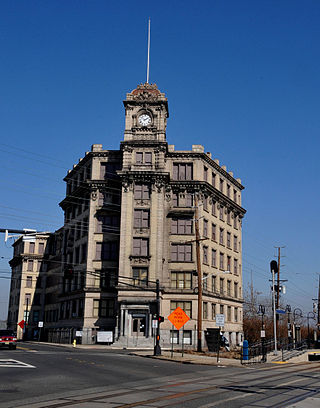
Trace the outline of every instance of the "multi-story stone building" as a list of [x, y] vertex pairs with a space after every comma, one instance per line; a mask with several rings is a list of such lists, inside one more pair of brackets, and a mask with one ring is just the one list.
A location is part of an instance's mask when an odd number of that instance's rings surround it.
[[[43, 320], [45, 277], [47, 266], [46, 260], [48, 255], [47, 244], [50, 234], [35, 234], [33, 238], [25, 240], [22, 236], [13, 243], [14, 254], [10, 264], [12, 270], [7, 327], [17, 332], [17, 338], [22, 339], [24, 335], [29, 338], [33, 338], [38, 339], [39, 331], [38, 322]], [[25, 327], [17, 325], [23, 320], [27, 323]]]
[[[140, 345], [153, 345], [155, 332], [152, 326], [152, 318], [156, 311], [155, 281], [160, 281], [160, 313], [166, 318], [161, 327], [161, 344], [169, 346], [171, 337], [175, 343], [195, 344], [196, 338], [198, 291], [195, 240], [195, 213], [199, 216], [201, 249], [203, 329], [214, 328], [216, 314], [224, 314], [226, 322], [223, 330], [233, 345], [242, 341], [242, 314], [241, 227], [244, 210], [241, 206], [242, 181], [236, 178], [208, 154], [201, 145], [193, 145], [191, 151], [177, 151], [173, 145], [167, 145], [166, 128], [169, 115], [167, 99], [155, 85], [143, 84], [128, 94], [125, 102], [125, 132], [119, 150], [103, 150], [102, 145], [96, 144], [65, 177], [67, 186], [65, 199], [60, 203], [65, 215], [65, 224], [52, 238], [50, 261], [47, 277], [45, 313], [45, 329], [50, 341], [70, 341], [78, 331], [83, 343], [95, 342], [98, 331], [112, 331], [116, 342], [124, 347]], [[167, 317], [179, 305], [190, 317], [184, 328], [183, 334], [174, 330]]]

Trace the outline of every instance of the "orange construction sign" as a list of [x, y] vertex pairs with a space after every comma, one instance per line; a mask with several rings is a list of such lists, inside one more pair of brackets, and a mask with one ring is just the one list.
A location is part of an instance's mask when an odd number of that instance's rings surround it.
[[190, 319], [184, 311], [179, 307], [177, 307], [168, 317], [168, 318], [170, 321], [176, 328], [178, 330]]

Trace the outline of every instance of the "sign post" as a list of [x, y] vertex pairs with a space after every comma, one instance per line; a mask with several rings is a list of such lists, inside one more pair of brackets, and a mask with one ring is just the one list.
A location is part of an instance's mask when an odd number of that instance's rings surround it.
[[[180, 328], [184, 326], [185, 323], [189, 320], [190, 320], [189, 316], [179, 307], [177, 307], [168, 317], [169, 320], [178, 331], [179, 331]], [[173, 329], [171, 338], [172, 344], [172, 355], [173, 353], [173, 338], [174, 340], [173, 333]], [[183, 345], [184, 338], [182, 338], [182, 343]]]

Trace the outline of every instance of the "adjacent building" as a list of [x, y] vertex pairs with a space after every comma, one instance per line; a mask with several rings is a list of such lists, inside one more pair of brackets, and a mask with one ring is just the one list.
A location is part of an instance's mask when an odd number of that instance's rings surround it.
[[[78, 335], [84, 344], [96, 342], [98, 331], [113, 332], [113, 341], [124, 347], [153, 346], [155, 333], [152, 322], [156, 311], [155, 281], [160, 281], [160, 312], [166, 319], [161, 325], [161, 345], [169, 346], [172, 341], [179, 344], [194, 345], [196, 340], [198, 290], [195, 236], [195, 216], [197, 212], [200, 227], [201, 249], [203, 330], [216, 327], [215, 314], [225, 314], [225, 324], [223, 331], [234, 346], [242, 342], [242, 264], [241, 235], [242, 221], [245, 211], [241, 205], [242, 182], [204, 150], [203, 146], [195, 144], [190, 151], [180, 151], [166, 141], [166, 128], [169, 115], [167, 98], [156, 86], [146, 83], [128, 93], [125, 102], [125, 132], [119, 150], [104, 150], [101, 144], [95, 144], [65, 177], [66, 195], [60, 205], [64, 212], [64, 226], [49, 237], [48, 264], [43, 310], [44, 334], [49, 341], [69, 342]], [[173, 330], [167, 316], [180, 305], [190, 318], [182, 331]], [[14, 256], [10, 264], [17, 266]]]

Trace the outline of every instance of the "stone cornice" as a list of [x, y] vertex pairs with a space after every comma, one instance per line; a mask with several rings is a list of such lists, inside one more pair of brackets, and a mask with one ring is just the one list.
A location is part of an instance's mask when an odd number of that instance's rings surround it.
[[219, 166], [214, 160], [209, 157], [206, 153], [189, 151], [174, 151], [172, 152], [168, 152], [167, 155], [168, 158], [198, 158], [202, 159], [208, 163], [212, 167], [241, 190], [245, 187], [241, 184], [233, 177], [226, 171]]
[[237, 213], [242, 216], [246, 213], [246, 210], [244, 209], [228, 197], [226, 196], [210, 184], [208, 182], [193, 180], [186, 180], [182, 181], [171, 181], [170, 186], [173, 191], [177, 190], [178, 191], [197, 192], [207, 196], [213, 200], [219, 202], [222, 206], [227, 208]]
[[63, 180], [66, 181], [74, 176], [75, 173], [78, 173], [79, 169], [80, 168], [84, 166], [88, 161], [94, 157], [113, 157], [113, 155], [116, 159], [117, 157], [121, 158], [121, 151], [119, 150], [104, 150], [100, 151], [91, 151], [86, 154], [74, 167], [74, 168], [69, 170], [68, 174], [65, 176]]

